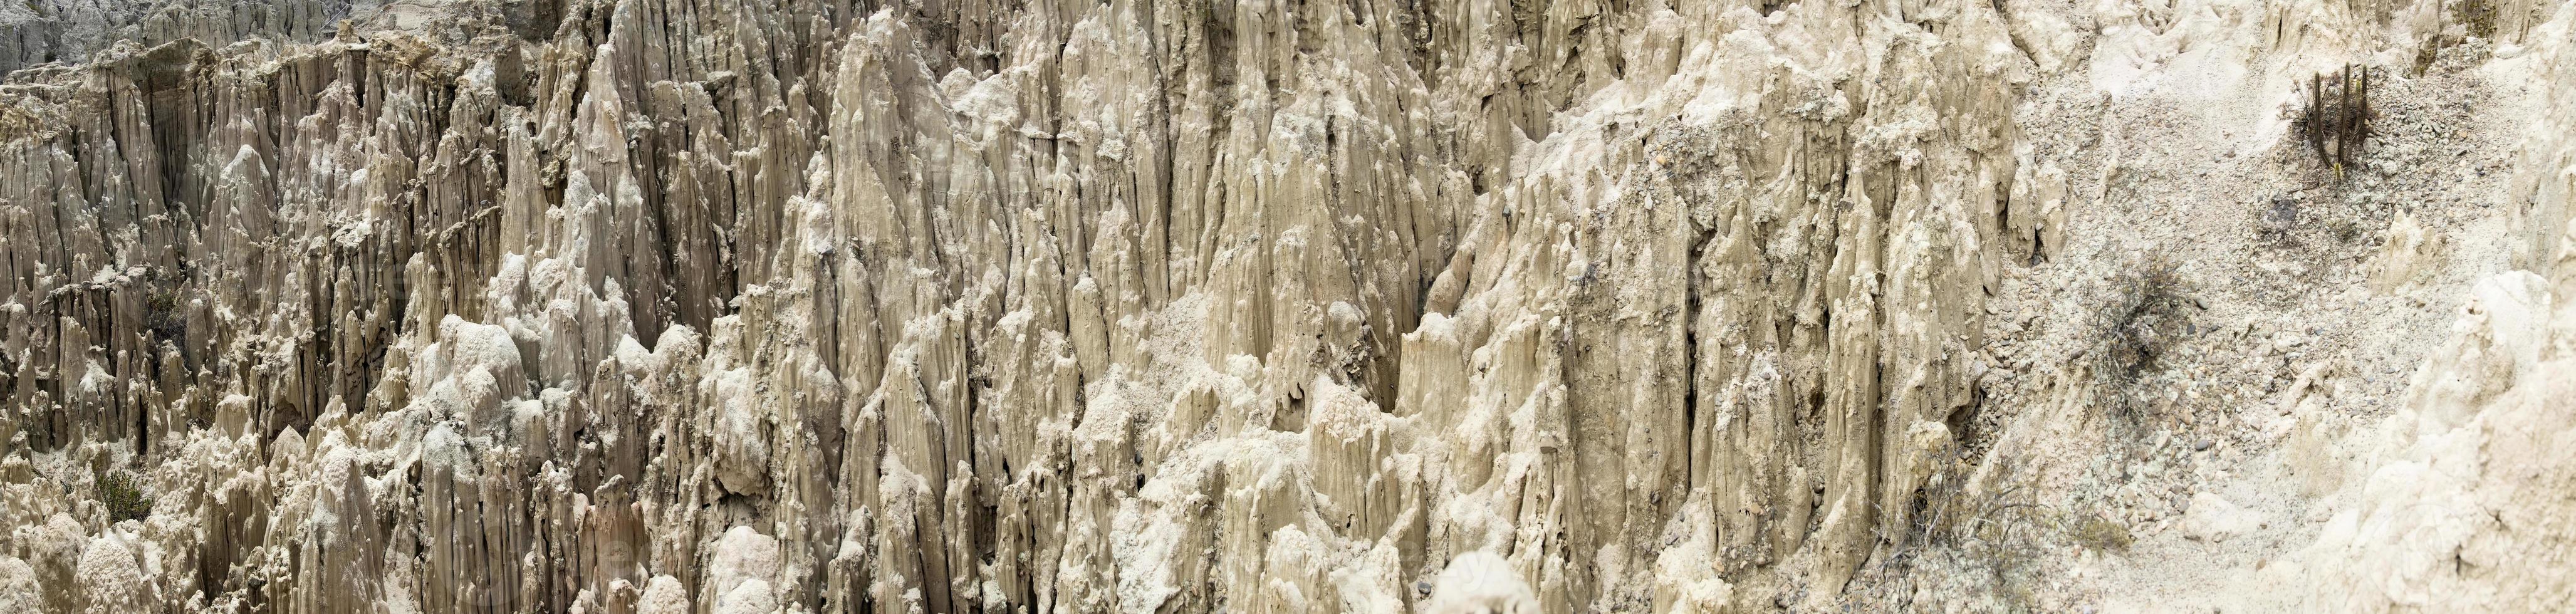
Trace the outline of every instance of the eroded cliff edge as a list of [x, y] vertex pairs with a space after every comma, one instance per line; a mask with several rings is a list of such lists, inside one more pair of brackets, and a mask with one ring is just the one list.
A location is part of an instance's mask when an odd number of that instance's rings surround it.
[[[2566, 124], [2568, 12], [2561, 3], [1499, 3], [1092, 2], [894, 5], [631, 1], [282, 5], [94, 3], [129, 39], [80, 43], [80, 63], [37, 64], [68, 44], [22, 32], [0, 101], [0, 393], [9, 411], [0, 476], [0, 602], [45, 611], [1445, 611], [1494, 605], [1548, 612], [2098, 606], [2157, 593], [2085, 578], [2103, 556], [2154, 562], [2157, 544], [2268, 531], [2290, 539], [2248, 564], [2308, 587], [2379, 586], [2375, 569], [2297, 563], [2349, 548], [2439, 595], [2483, 593], [2499, 608], [2567, 589], [2563, 578], [2416, 565], [2446, 552], [2415, 525], [2500, 559], [2565, 552], [2570, 505], [2545, 497], [2557, 466], [2452, 479], [2493, 502], [2440, 517], [2317, 473], [2366, 473], [2417, 440], [2334, 425], [2425, 420], [2545, 424], [2566, 405], [2571, 319], [2477, 311], [2568, 296], [2566, 140], [2511, 140], [2515, 114]], [[2310, 159], [2282, 108], [2314, 72], [2352, 62], [2385, 73], [2381, 144], [2350, 170]], [[2268, 472], [2305, 486], [2272, 523], [2223, 474]], [[2172, 297], [2136, 296], [2143, 269], [2177, 266]], [[2458, 305], [2463, 341], [2372, 332], [2447, 324]], [[136, 476], [148, 515], [115, 505], [118, 474]], [[2379, 379], [2431, 357], [2406, 389]]]

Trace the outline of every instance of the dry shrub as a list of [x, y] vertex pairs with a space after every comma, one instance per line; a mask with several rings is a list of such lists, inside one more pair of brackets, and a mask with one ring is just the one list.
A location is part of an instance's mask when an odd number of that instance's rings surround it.
[[2104, 391], [2111, 395], [2110, 403], [2124, 415], [2135, 417], [2144, 395], [2136, 388], [2143, 375], [2160, 370], [2169, 345], [2182, 336], [2188, 323], [2190, 300], [2184, 296], [2184, 284], [2173, 264], [2158, 257], [2148, 257], [2114, 279], [2111, 300], [2098, 313], [2094, 370]]

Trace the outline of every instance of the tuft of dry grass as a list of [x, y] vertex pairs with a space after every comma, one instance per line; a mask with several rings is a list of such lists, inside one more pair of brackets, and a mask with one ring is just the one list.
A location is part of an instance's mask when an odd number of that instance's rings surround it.
[[2135, 539], [2127, 526], [2098, 515], [2086, 515], [2083, 519], [2078, 521], [2073, 531], [2073, 536], [2078, 543], [2097, 551], [2124, 551]]

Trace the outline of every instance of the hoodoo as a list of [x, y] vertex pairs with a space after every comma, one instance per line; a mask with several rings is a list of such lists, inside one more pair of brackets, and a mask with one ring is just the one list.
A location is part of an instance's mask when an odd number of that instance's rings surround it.
[[2546, 611], [2565, 607], [2576, 520], [2576, 132], [2576, 0], [942, 0], [30, 0], [0, 2], [0, 613], [1159, 613], [1163, 612]]

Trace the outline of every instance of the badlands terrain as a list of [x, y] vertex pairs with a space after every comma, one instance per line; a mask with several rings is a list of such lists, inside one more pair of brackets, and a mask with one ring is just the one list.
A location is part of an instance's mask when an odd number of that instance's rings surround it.
[[1638, 612], [2509, 612], [2562, 610], [2576, 595], [2576, 0], [0, 0], [0, 613]]

